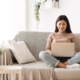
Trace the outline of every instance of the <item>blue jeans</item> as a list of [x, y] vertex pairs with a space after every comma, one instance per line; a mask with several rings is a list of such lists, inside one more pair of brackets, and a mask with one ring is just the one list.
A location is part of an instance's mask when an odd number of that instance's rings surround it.
[[70, 64], [79, 63], [80, 63], [80, 52], [79, 52], [75, 55], [72, 57], [56, 57], [52, 55], [51, 56], [48, 52], [44, 51], [41, 51], [39, 54], [39, 58], [47, 64], [50, 64], [56, 67], [59, 61], [60, 62], [64, 62], [68, 60]]

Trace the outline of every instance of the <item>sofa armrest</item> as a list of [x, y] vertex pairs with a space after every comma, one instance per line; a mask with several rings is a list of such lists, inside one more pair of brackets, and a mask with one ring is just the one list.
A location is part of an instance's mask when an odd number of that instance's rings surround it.
[[[5, 65], [5, 60], [6, 62], [6, 65], [12, 65], [13, 64], [12, 57], [12, 52], [10, 48], [4, 48], [2, 51], [2, 55], [0, 57], [0, 65], [3, 65], [1, 64]], [[5, 53], [6, 55], [6, 60], [5, 59]], [[3, 64], [2, 61], [2, 56], [3, 58]]]

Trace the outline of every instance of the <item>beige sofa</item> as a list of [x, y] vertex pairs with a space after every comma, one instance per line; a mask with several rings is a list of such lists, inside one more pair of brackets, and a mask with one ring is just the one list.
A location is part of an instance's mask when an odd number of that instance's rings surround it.
[[[7, 56], [7, 61], [6, 59], [7, 65], [16, 66], [22, 66], [22, 80], [80, 80], [80, 68], [68, 69], [62, 68], [48, 67], [45, 62], [42, 62], [39, 58], [39, 53], [40, 51], [44, 51], [45, 49], [48, 36], [51, 32], [39, 32], [25, 31], [21, 31], [15, 36], [14, 40], [19, 41], [25, 41], [25, 42], [27, 45], [29, 49], [33, 55], [37, 60], [38, 61], [34, 62], [23, 64], [22, 65], [18, 64], [13, 55], [12, 51], [9, 49], [8, 48], [3, 51], [4, 52], [6, 52]], [[80, 32], [79, 34], [77, 33], [73, 34], [75, 35], [77, 42], [78, 47], [78, 51], [80, 51], [80, 41], [79, 43], [80, 39]], [[15, 79], [16, 80], [18, 80], [18, 74]], [[10, 80], [10, 76], [8, 76], [8, 80]]]

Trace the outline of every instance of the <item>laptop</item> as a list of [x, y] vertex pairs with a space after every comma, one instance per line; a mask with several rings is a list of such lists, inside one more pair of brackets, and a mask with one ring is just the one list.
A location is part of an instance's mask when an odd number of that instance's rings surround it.
[[75, 43], [51, 43], [51, 55], [58, 57], [70, 57], [74, 56], [75, 52]]

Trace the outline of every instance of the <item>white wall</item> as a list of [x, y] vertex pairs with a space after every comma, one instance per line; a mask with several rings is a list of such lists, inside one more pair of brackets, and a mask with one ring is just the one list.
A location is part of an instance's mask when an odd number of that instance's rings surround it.
[[15, 38], [13, 37], [19, 32], [17, 31], [21, 31], [25, 30], [25, 16], [26, 18], [25, 13], [26, 13], [25, 10], [26, 12], [25, 5], [25, 0], [0, 0], [0, 40], [4, 40], [9, 39], [7, 40]]
[[29, 0], [25, 0], [25, 30], [28, 30], [29, 20], [29, 15], [28, 17], [29, 13]]
[[[40, 20], [39, 31], [47, 31], [54, 32], [55, 26], [55, 22], [58, 16], [61, 15], [66, 15], [68, 18], [70, 22], [71, 28], [73, 33], [80, 33], [80, 29], [79, 31], [80, 27], [80, 0], [59, 0], [59, 9], [55, 8], [56, 9], [48, 9], [40, 10]], [[28, 30], [31, 31], [36, 31], [36, 25], [34, 15], [34, 10], [29, 8], [29, 21]], [[32, 0], [29, 0], [29, 5], [30, 5]]]

